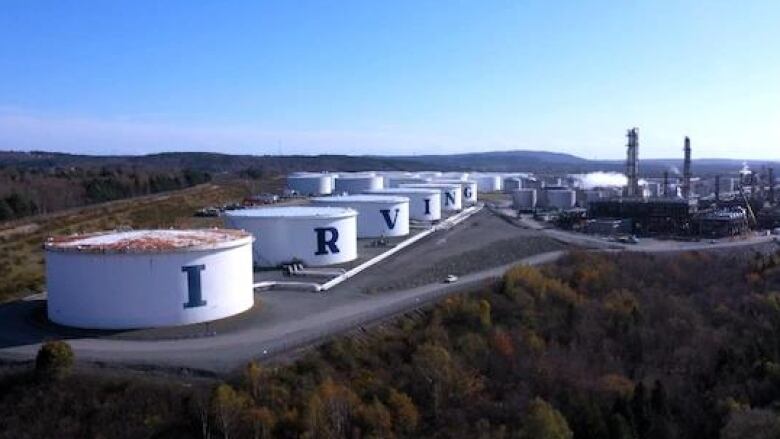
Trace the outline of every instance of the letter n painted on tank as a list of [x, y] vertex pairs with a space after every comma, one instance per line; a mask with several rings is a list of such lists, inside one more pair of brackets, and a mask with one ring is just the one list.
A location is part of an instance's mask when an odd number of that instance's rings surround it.
[[431, 199], [428, 198], [424, 199], [425, 205], [425, 213], [426, 215], [430, 215], [431, 214], [430, 209], [430, 200]]
[[[322, 228], [314, 228], [317, 238], [317, 250], [314, 255], [325, 255], [329, 253], [339, 253], [340, 251], [336, 244], [338, 240], [339, 236], [338, 230], [333, 227], [326, 227]], [[329, 234], [330, 239], [327, 239]]]
[[445, 205], [447, 206], [454, 205], [455, 203], [455, 196], [454, 192], [450, 191], [446, 191], [448, 192], [445, 192]]
[[390, 210], [388, 209], [381, 209], [380, 211], [389, 229], [394, 229], [400, 209], [395, 209], [395, 214], [393, 218], [391, 220], [390, 215]]
[[184, 309], [204, 306], [208, 303], [202, 299], [201, 276], [201, 271], [205, 271], [205, 265], [195, 265], [182, 267], [182, 272], [187, 273], [188, 291], [188, 302], [184, 303]]

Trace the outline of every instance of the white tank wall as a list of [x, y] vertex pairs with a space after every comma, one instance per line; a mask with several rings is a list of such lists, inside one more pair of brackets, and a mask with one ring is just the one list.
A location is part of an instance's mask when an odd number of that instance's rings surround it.
[[[253, 253], [255, 265], [263, 267], [274, 267], [297, 260], [308, 266], [326, 266], [348, 262], [357, 258], [357, 224], [356, 215], [311, 217], [298, 218], [290, 216], [267, 217], [261, 216], [241, 216], [228, 214], [225, 218], [230, 227], [242, 229], [252, 234], [255, 238]], [[331, 247], [323, 244], [323, 240], [335, 244], [335, 250]], [[331, 230], [335, 230], [336, 237]]]
[[478, 193], [477, 184], [475, 181], [467, 180], [453, 180], [437, 179], [432, 182], [435, 183], [441, 183], [456, 184], [460, 185], [462, 194], [462, 203], [468, 205], [474, 205], [477, 201]]
[[344, 176], [342, 175], [335, 179], [335, 185], [333, 193], [340, 194], [344, 193], [351, 194], [359, 194], [366, 191], [374, 190], [383, 188], [383, 178], [380, 176], [371, 175], [355, 176]]
[[410, 188], [387, 188], [385, 189], [367, 192], [365, 193], [380, 195], [384, 194], [389, 195], [403, 196], [409, 198], [409, 217], [411, 220], [424, 221], [435, 221], [441, 219], [441, 195], [440, 191], [436, 189]]
[[[254, 304], [251, 239], [246, 237], [241, 244], [232, 248], [164, 253], [100, 253], [46, 250], [46, 261], [48, 316], [55, 323], [74, 327], [98, 329], [126, 329], [169, 326], [199, 323], [225, 318], [250, 309]], [[204, 269], [200, 273], [201, 299], [206, 302], [202, 306], [185, 307], [189, 300], [189, 275], [182, 268], [201, 265]]]
[[472, 178], [477, 181], [477, 187], [479, 192], [487, 193], [492, 192], [497, 192], [502, 190], [502, 180], [501, 176], [497, 175], [479, 175]]
[[518, 209], [532, 209], [536, 207], [537, 201], [537, 193], [535, 189], [525, 189], [521, 188], [512, 192], [513, 208]]
[[446, 184], [425, 183], [421, 184], [404, 184], [400, 187], [419, 188], [433, 188], [438, 189], [441, 193], [441, 211], [457, 211], [462, 210], [463, 206], [462, 199], [462, 187], [458, 184]]
[[431, 180], [429, 178], [415, 177], [389, 177], [386, 182], [385, 188], [398, 188], [405, 184], [427, 183]]
[[[370, 202], [341, 200], [338, 198], [349, 198], [347, 197], [335, 197], [331, 198], [325, 197], [312, 199], [312, 202], [318, 205], [350, 208], [358, 212], [357, 225], [357, 238], [395, 237], [409, 235], [409, 199], [405, 197], [392, 196], [388, 197], [388, 201], [374, 201]], [[382, 196], [371, 196], [378, 199]]]
[[545, 205], [550, 208], [561, 209], [569, 209], [575, 206], [576, 198], [576, 193], [572, 190], [547, 190], [545, 194], [546, 201]]
[[318, 174], [314, 175], [291, 175], [287, 177], [287, 187], [302, 195], [327, 195], [332, 193], [333, 187], [333, 177], [327, 174]]

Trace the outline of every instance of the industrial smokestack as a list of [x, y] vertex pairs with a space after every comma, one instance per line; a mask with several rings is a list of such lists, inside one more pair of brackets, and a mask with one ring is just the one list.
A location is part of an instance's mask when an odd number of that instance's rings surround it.
[[669, 180], [668, 182], [669, 175], [668, 171], [664, 171], [663, 176], [663, 186], [662, 191], [663, 189], [663, 197], [669, 197]]
[[626, 170], [626, 174], [628, 181], [625, 193], [626, 197], [634, 197], [639, 195], [638, 160], [638, 150], [639, 146], [638, 137], [638, 129], [636, 127], [628, 130], [627, 135], [628, 140], [627, 147]]
[[684, 143], [684, 158], [683, 181], [682, 194], [684, 199], [689, 199], [691, 191], [691, 152], [690, 139], [686, 135]]
[[715, 201], [717, 204], [720, 200], [720, 175], [716, 175], [715, 178]]

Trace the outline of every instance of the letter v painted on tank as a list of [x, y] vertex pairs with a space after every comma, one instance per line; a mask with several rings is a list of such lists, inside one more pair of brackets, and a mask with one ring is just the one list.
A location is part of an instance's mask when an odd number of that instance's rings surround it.
[[185, 272], [187, 276], [188, 288], [188, 302], [183, 304], [184, 308], [192, 308], [204, 306], [208, 303], [202, 298], [201, 276], [201, 272], [205, 270], [205, 265], [195, 265], [191, 266], [186, 266], [182, 267], [182, 272]]
[[[314, 230], [316, 234], [317, 242], [317, 250], [314, 255], [325, 255], [330, 253], [335, 254], [339, 253], [340, 251], [336, 243], [339, 237], [339, 231], [334, 227], [326, 227], [322, 228], [315, 228]], [[329, 234], [330, 239], [327, 239]]]
[[394, 217], [391, 220], [390, 213], [390, 209], [381, 209], [380, 211], [389, 229], [394, 229], [396, 224], [400, 209], [396, 208]]

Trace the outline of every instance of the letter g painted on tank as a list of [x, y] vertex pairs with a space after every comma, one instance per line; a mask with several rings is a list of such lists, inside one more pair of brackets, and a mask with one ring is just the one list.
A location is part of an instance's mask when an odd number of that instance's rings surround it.
[[466, 185], [464, 185], [463, 194], [466, 199], [471, 199], [472, 195], [472, 191], [470, 186]]
[[400, 209], [396, 208], [394, 217], [391, 220], [390, 215], [390, 210], [388, 209], [381, 209], [380, 211], [389, 229], [394, 229], [399, 213]]
[[454, 205], [455, 203], [455, 196], [454, 192], [450, 191], [446, 191], [448, 192], [445, 192], [445, 205], [447, 206]]
[[425, 208], [425, 213], [426, 215], [430, 215], [431, 214], [430, 209], [430, 198], [426, 198], [425, 200], [424, 198]]
[[[333, 227], [314, 228], [317, 238], [317, 250], [314, 255], [322, 255], [339, 253], [340, 251], [336, 244], [338, 240], [339, 234], [337, 229]], [[330, 239], [327, 239], [329, 234]]]
[[182, 272], [185, 272], [187, 276], [188, 288], [188, 302], [183, 304], [184, 308], [192, 308], [204, 306], [208, 303], [202, 299], [201, 276], [201, 271], [205, 271], [205, 265], [195, 265], [191, 266], [186, 266], [182, 267]]

